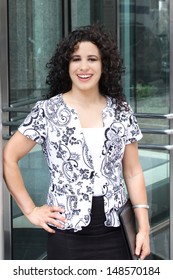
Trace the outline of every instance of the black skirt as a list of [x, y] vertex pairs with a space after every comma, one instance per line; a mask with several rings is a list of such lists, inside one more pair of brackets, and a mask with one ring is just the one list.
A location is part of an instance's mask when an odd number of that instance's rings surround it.
[[88, 226], [79, 231], [75, 232], [72, 230], [64, 230], [56, 229], [56, 233], [53, 234], [49, 233], [48, 237], [47, 256], [48, 260], [125, 260], [130, 259], [123, 237], [121, 230], [121, 227], [106, 227], [104, 224], [105, 219], [104, 208], [104, 204], [103, 197], [102, 196], [98, 197], [93, 197], [91, 222]]

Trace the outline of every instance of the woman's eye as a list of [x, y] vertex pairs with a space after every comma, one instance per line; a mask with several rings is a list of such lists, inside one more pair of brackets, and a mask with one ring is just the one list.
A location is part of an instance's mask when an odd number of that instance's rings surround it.
[[75, 57], [70, 60], [74, 62], [80, 61], [80, 58], [75, 58]]
[[88, 60], [92, 62], [96, 61], [96, 58], [89, 58]]

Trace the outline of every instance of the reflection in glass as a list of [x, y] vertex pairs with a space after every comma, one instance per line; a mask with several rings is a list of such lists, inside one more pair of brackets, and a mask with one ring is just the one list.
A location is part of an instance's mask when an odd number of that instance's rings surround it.
[[169, 187], [170, 183], [169, 164], [169, 153], [167, 152], [157, 150], [153, 151], [149, 150], [140, 150], [140, 159], [142, 167], [144, 172], [145, 182], [147, 187], [148, 201], [150, 206], [149, 213], [151, 228], [151, 258], [156, 259], [164, 259], [169, 260], [169, 221], [170, 205], [169, 201], [170, 193]]
[[[170, 20], [169, 15], [169, 1], [133, 1], [130, 0], [126, 1], [121, 1], [120, 10], [120, 35], [121, 40], [120, 48], [126, 69], [126, 73], [124, 79], [124, 87], [126, 96], [138, 117], [138, 121], [144, 136], [140, 143], [146, 147], [144, 150], [140, 150], [140, 157], [145, 179], [150, 207], [151, 237], [151, 258], [156, 259], [169, 259], [169, 241], [169, 232], [170, 224], [169, 220], [170, 210], [169, 194], [170, 190], [169, 170], [170, 166], [169, 152], [162, 150], [160, 151], [156, 149], [157, 145], [162, 147], [169, 144], [170, 139], [169, 135], [164, 134], [164, 130], [169, 128], [169, 121], [165, 118], [156, 118], [154, 115], [161, 115], [169, 113], [170, 109], [169, 60], [169, 55], [170, 51], [169, 46], [169, 24]], [[147, 151], [147, 145], [154, 145], [155, 149]], [[147, 114], [153, 115], [148, 118]]]
[[169, 112], [169, 93], [170, 89], [169, 84], [169, 7], [169, 1], [147, 1], [138, 3], [133, 1], [121, 1], [120, 10], [121, 19], [120, 23], [121, 43], [121, 51], [126, 69], [125, 84], [124, 84], [126, 95], [137, 113], [156, 113], [165, 114]]
[[[10, 98], [9, 102], [12, 109], [15, 109], [10, 114], [10, 120], [14, 125], [10, 125], [10, 134], [13, 134], [17, 127], [37, 100], [41, 98], [45, 93], [47, 89], [45, 84], [46, 76], [46, 64], [53, 53], [57, 43], [62, 36], [62, 12], [61, 1], [51, 0], [53, 1], [42, 0], [32, 1], [22, 0], [18, 1], [12, 0], [8, 0], [9, 28], [9, 55], [10, 59], [9, 63], [10, 77]], [[46, 245], [46, 231], [36, 227], [29, 223], [17, 206], [12, 200], [12, 212], [13, 220], [12, 227], [12, 244], [13, 248], [12, 259], [39, 259], [45, 257]], [[20, 164], [25, 183], [27, 188], [37, 205], [40, 205], [46, 202], [46, 197], [49, 181], [49, 175], [42, 153], [37, 145], [37, 149], [31, 152], [26, 158], [21, 160]]]

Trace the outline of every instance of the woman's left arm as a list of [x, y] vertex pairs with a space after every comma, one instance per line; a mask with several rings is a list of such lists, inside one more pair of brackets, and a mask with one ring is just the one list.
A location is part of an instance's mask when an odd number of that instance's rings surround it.
[[[139, 159], [138, 150], [138, 146], [137, 142], [130, 144], [126, 145], [125, 151], [123, 159], [123, 174], [127, 189], [132, 205], [147, 205], [147, 196], [143, 173]], [[134, 211], [137, 222], [138, 228], [138, 232], [136, 238], [136, 245], [135, 254], [141, 257], [139, 259], [143, 259], [150, 254], [150, 245], [149, 234], [150, 230], [148, 214], [148, 209], [144, 208], [135, 208]]]

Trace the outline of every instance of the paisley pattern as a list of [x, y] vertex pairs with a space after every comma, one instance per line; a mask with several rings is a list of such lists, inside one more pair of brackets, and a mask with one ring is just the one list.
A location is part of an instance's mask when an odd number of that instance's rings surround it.
[[[76, 231], [81, 230], [83, 226], [87, 226], [90, 222], [94, 180], [96, 175], [93, 165], [93, 160], [87, 145], [85, 139], [77, 114], [74, 109], [70, 108], [65, 104], [61, 95], [58, 95], [48, 100], [37, 101], [31, 112], [26, 118], [19, 128], [21, 133], [35, 141], [42, 146], [42, 149], [47, 161], [51, 177], [50, 182], [47, 200], [48, 205], [57, 205], [65, 208], [65, 215], [68, 220], [65, 226], [65, 230], [73, 228]], [[130, 106], [128, 111], [124, 109], [120, 110], [110, 97], [107, 97], [107, 105], [103, 112], [103, 122], [105, 129], [105, 133], [101, 159], [101, 172], [103, 180], [103, 186], [102, 191], [104, 198], [105, 212], [106, 218], [105, 225], [115, 227], [119, 225], [117, 211], [127, 200], [125, 188], [122, 176], [122, 160], [125, 148], [125, 145], [140, 140], [142, 137], [137, 121]]]

